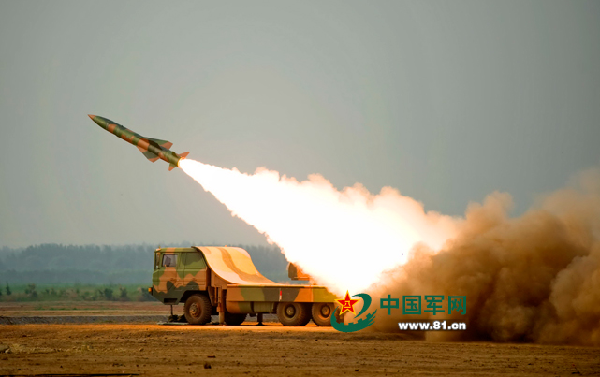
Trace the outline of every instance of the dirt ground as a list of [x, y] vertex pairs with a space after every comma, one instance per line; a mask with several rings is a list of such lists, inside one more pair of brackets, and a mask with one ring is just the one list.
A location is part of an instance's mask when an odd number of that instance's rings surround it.
[[373, 333], [340, 334], [331, 328], [323, 328], [312, 325], [300, 328], [290, 328], [272, 324], [261, 327], [249, 323], [239, 327], [206, 326], [108, 325], [40, 325], [0, 326], [0, 343], [9, 347], [9, 352], [0, 354], [0, 375], [70, 374], [105, 374], [176, 375], [249, 376], [268, 375], [272, 376], [339, 375], [449, 375], [462, 376], [468, 374], [522, 376], [544, 375], [561, 376], [600, 374], [600, 352], [599, 348], [522, 344], [476, 343], [439, 343], [403, 340], [401, 334]]
[[[130, 322], [83, 324], [39, 324], [39, 318], [49, 318], [51, 323], [70, 323], [66, 318], [103, 316], [126, 322], [136, 317], [167, 316], [170, 308], [157, 302], [2, 302], [0, 306], [0, 318], [31, 320], [25, 325], [0, 325], [0, 375], [136, 375], [286, 376], [361, 375], [424, 375], [457, 376], [471, 375], [540, 376], [600, 375], [600, 349], [591, 347], [475, 342], [450, 343], [414, 341], [402, 334], [392, 333], [361, 332], [348, 334], [310, 324], [305, 327], [286, 327], [270, 322], [259, 328], [251, 317], [241, 327], [213, 326], [159, 326], [152, 322], [137, 324]], [[177, 306], [174, 313], [181, 314], [183, 307]]]

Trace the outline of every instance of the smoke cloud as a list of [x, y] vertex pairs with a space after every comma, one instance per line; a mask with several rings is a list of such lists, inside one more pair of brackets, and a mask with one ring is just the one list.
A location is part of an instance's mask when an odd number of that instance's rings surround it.
[[[594, 169], [580, 174], [568, 187], [541, 198], [535, 206], [518, 218], [510, 218], [507, 214], [513, 203], [508, 194], [494, 193], [487, 197], [483, 204], [471, 204], [466, 211], [465, 219], [459, 227], [457, 236], [447, 242], [439, 253], [423, 245], [416, 245], [405, 265], [386, 272], [380, 282], [369, 290], [375, 297], [418, 295], [466, 296], [467, 310], [465, 316], [456, 313], [431, 316], [428, 319], [453, 318], [467, 323], [467, 331], [426, 332], [429, 340], [468, 340], [525, 341], [600, 345], [600, 170]], [[397, 323], [401, 321], [425, 319], [424, 315], [413, 317], [394, 312], [390, 315], [379, 310], [373, 329], [398, 331]]]
[[372, 330], [399, 331], [397, 322], [428, 319], [454, 319], [467, 323], [467, 331], [423, 332], [414, 335], [432, 340], [469, 340], [525, 341], [600, 345], [600, 169], [593, 169], [580, 174], [565, 188], [540, 198], [534, 206], [519, 217], [511, 218], [512, 198], [506, 193], [492, 193], [481, 204], [473, 203], [468, 206], [464, 218], [455, 218], [424, 210], [422, 204], [388, 186], [373, 196], [360, 184], [339, 191], [320, 175], [311, 175], [307, 181], [298, 181], [266, 169], [259, 169], [252, 175], [184, 159], [179, 166], [227, 207], [232, 213], [254, 227], [282, 249], [288, 261], [295, 263], [336, 294], [366, 292], [372, 296], [377, 307], [381, 297], [424, 296], [429, 295], [466, 296], [467, 314], [402, 315], [402, 310], [378, 310]]

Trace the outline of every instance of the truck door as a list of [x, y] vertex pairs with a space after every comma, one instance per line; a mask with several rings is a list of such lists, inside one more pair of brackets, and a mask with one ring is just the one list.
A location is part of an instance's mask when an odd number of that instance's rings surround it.
[[207, 265], [202, 254], [198, 252], [186, 253], [182, 255], [184, 267], [183, 288], [185, 290], [198, 290], [202, 291], [206, 290], [206, 277]]
[[178, 299], [181, 295], [181, 291], [183, 280], [178, 272], [181, 271], [182, 265], [180, 259], [182, 254], [176, 253], [170, 253], [156, 253], [155, 260], [155, 268], [153, 276], [153, 283], [156, 292], [161, 294], [164, 298], [162, 301], [166, 303]]

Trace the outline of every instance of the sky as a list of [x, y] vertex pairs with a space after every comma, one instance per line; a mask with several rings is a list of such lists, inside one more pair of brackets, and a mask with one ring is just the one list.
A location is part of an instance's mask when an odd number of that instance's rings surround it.
[[389, 185], [422, 202], [426, 209], [460, 217], [470, 202], [478, 202], [494, 191], [508, 192], [515, 200], [515, 216], [530, 207], [538, 196], [561, 187], [577, 172], [600, 164], [600, 2], [596, 1], [269, 1], [142, 1], [0, 1], [0, 123], [4, 158], [0, 159], [0, 246], [19, 247], [50, 242], [73, 244], [178, 243], [184, 241], [207, 244], [266, 244], [265, 237], [236, 217], [178, 168], [170, 172], [161, 160], [152, 165], [138, 151], [95, 125], [86, 114], [105, 116], [144, 136], [170, 140], [176, 152], [190, 151], [189, 159], [251, 173], [261, 166], [301, 180], [318, 172], [340, 189], [360, 181], [372, 194]]

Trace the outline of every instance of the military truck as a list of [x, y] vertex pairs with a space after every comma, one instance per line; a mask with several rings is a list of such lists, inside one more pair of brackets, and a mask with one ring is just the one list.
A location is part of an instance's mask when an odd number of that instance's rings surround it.
[[[213, 314], [219, 314], [219, 323], [234, 326], [241, 325], [248, 315], [257, 317], [258, 322], [262, 323], [262, 313], [276, 313], [279, 320], [284, 326], [304, 326], [312, 319], [317, 326], [330, 326], [330, 317], [334, 310], [335, 296], [328, 291], [326, 287], [312, 284], [284, 284], [274, 283], [258, 272], [249, 254], [243, 249], [236, 247], [216, 247], [196, 246], [188, 248], [159, 248], [154, 251], [154, 261], [153, 286], [148, 289], [152, 296], [167, 305], [177, 305], [182, 303], [185, 320], [192, 325], [201, 325], [209, 323]], [[293, 265], [288, 270], [288, 275], [295, 280], [310, 279]]]

